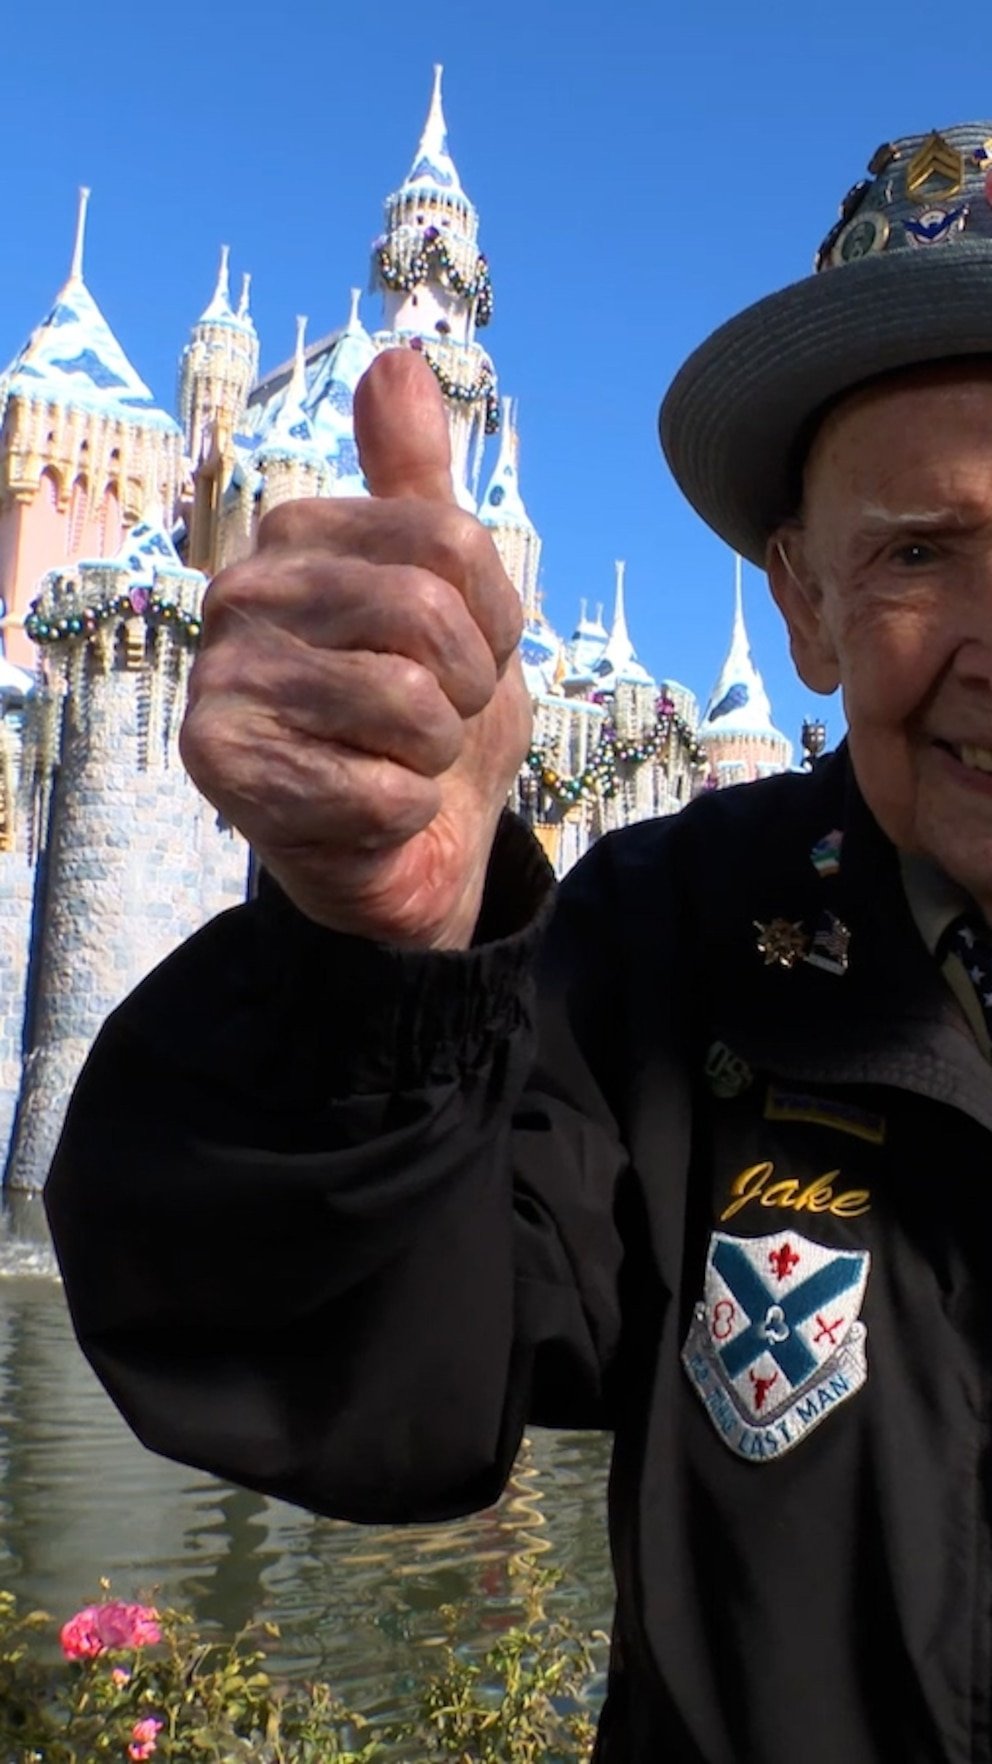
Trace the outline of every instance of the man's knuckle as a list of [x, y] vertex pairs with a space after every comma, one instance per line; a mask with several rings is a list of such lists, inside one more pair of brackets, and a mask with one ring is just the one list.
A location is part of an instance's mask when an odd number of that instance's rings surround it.
[[305, 548], [307, 544], [318, 542], [321, 534], [334, 523], [334, 508], [327, 499], [301, 498], [285, 502], [270, 510], [264, 515], [258, 529], [257, 544], [259, 549]]

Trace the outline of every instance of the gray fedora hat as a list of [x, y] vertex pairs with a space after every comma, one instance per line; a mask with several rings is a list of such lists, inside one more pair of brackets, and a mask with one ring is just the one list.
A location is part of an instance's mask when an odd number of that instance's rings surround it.
[[738, 552], [760, 566], [770, 533], [797, 509], [802, 463], [819, 418], [842, 394], [886, 372], [943, 359], [992, 353], [992, 122], [985, 121], [900, 140], [879, 148], [867, 168], [871, 175], [852, 188], [816, 257], [814, 274], [756, 303], [723, 325], [698, 348], [679, 371], [663, 402], [659, 422], [663, 450], [679, 486], [702, 518]]

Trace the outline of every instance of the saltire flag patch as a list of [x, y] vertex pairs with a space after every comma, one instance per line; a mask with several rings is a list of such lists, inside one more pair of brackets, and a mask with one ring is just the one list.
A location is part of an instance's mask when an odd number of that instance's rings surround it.
[[824, 1418], [861, 1388], [867, 1378], [866, 1327], [859, 1319], [871, 1261], [868, 1251], [838, 1252], [791, 1231], [745, 1239], [714, 1231], [707, 1254], [703, 1300], [696, 1306], [682, 1355], [683, 1364], [718, 1434], [730, 1450], [750, 1461], [769, 1461], [798, 1445]]

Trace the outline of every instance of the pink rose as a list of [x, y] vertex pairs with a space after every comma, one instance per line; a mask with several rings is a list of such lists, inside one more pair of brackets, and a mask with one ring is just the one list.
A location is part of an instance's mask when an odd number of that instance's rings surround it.
[[138, 1761], [150, 1759], [156, 1749], [156, 1737], [164, 1722], [155, 1718], [145, 1718], [135, 1724], [132, 1731], [132, 1737], [127, 1749], [129, 1758]]
[[156, 1610], [144, 1606], [119, 1602], [110, 1602], [102, 1605], [85, 1607], [63, 1626], [60, 1637], [63, 1653], [70, 1659], [92, 1659], [109, 1650], [142, 1647], [155, 1644], [162, 1640]]

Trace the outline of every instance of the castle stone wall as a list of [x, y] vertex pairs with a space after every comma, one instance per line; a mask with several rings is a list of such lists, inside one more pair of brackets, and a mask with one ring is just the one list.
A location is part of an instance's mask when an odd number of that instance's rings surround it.
[[219, 907], [243, 898], [248, 856], [241, 841], [217, 828], [215, 815], [197, 796], [174, 751], [151, 769], [140, 769], [147, 712], [142, 671], [125, 669], [118, 656], [109, 671], [66, 699], [61, 761], [54, 801], [48, 857], [47, 904], [40, 951], [31, 1049], [26, 1060], [16, 1139], [7, 1164], [7, 1183], [13, 1189], [36, 1190], [43, 1184], [57, 1141], [69, 1096], [92, 1042], [106, 1016], [147, 973]]
[[24, 850], [0, 852], [0, 996], [3, 1002], [0, 1011], [0, 1162], [6, 1157], [13, 1129], [22, 1075], [23, 1043], [26, 987], [30, 950], [35, 868]]

